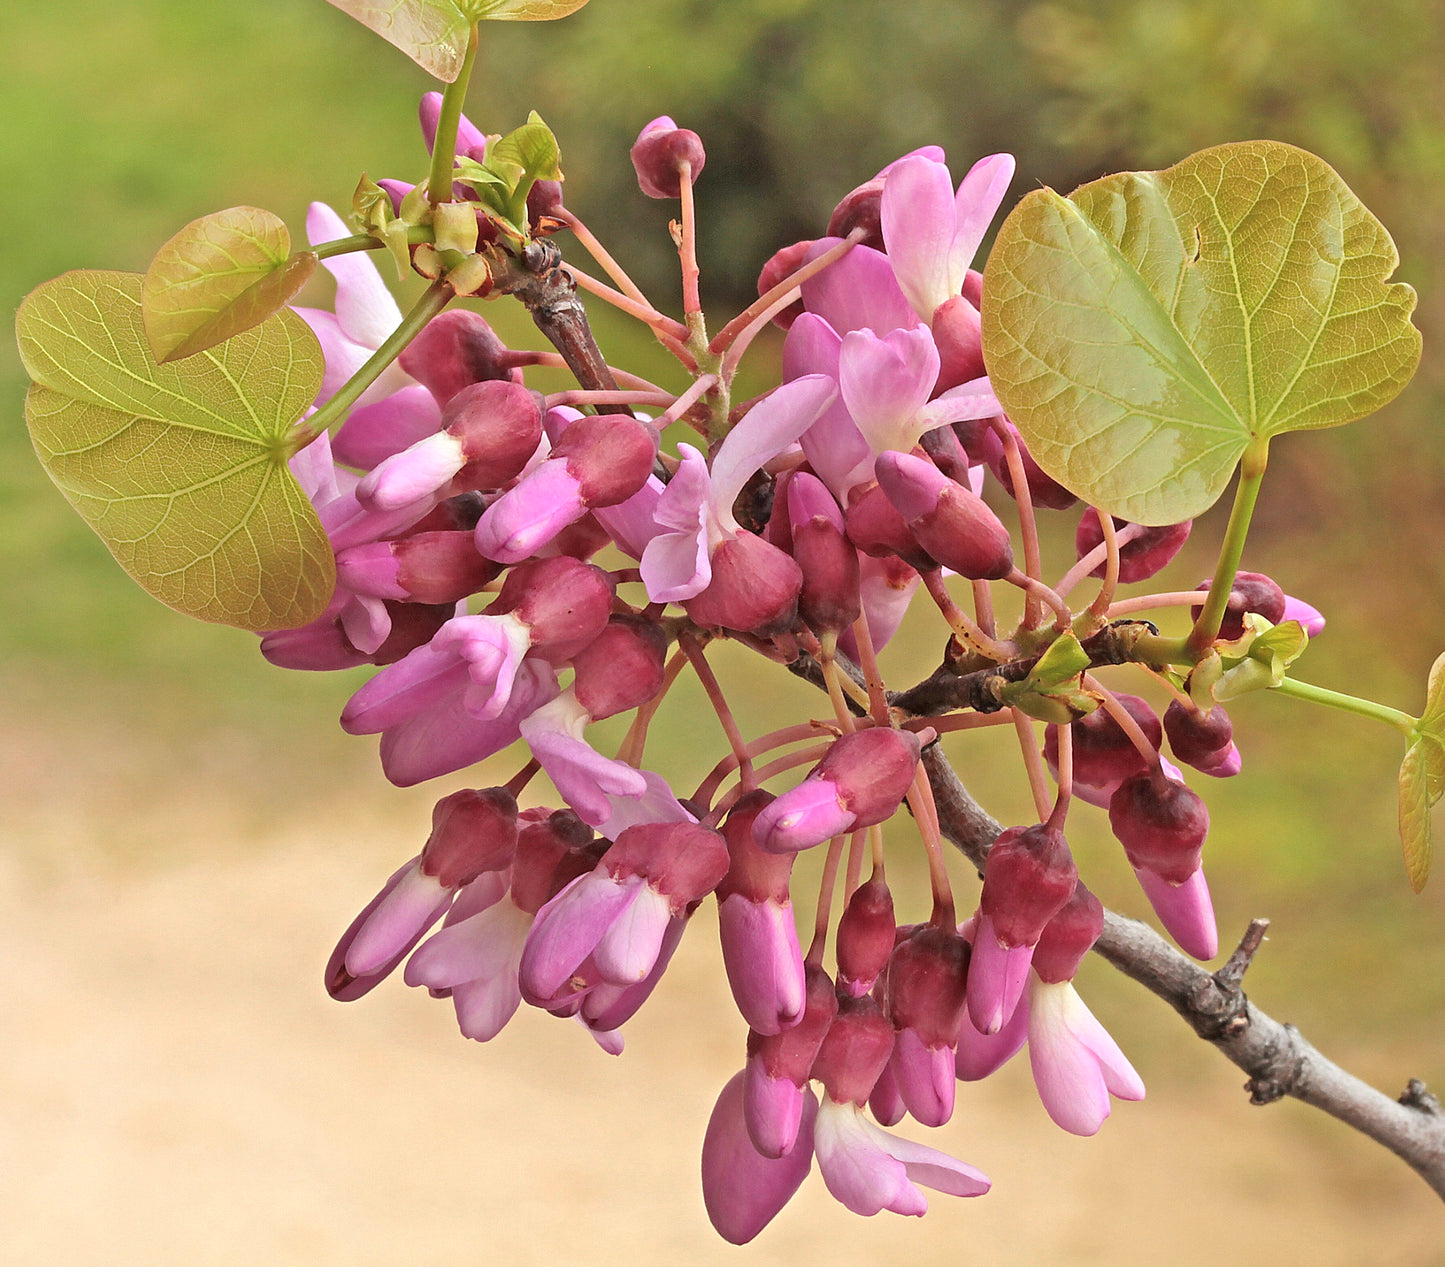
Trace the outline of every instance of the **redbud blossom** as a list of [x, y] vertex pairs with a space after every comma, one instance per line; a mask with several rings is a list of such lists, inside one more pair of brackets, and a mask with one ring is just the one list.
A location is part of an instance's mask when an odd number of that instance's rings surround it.
[[652, 198], [667, 199], [680, 197], [682, 166], [689, 165], [689, 183], [695, 182], [705, 166], [705, 151], [700, 137], [694, 132], [679, 128], [669, 116], [660, 116], [644, 126], [631, 150], [631, 158], [642, 192]]

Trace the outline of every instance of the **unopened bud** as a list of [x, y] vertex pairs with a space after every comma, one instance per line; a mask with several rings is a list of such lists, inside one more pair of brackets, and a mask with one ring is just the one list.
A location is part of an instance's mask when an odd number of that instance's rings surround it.
[[678, 127], [669, 116], [661, 116], [644, 126], [631, 150], [631, 157], [642, 192], [653, 199], [679, 198], [683, 166], [688, 166], [689, 183], [695, 182], [705, 166], [705, 151], [700, 137], [695, 133]]

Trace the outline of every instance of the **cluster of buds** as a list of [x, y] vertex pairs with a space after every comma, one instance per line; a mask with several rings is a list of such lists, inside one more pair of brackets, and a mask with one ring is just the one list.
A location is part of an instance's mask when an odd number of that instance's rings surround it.
[[[1043, 1106], [1064, 1130], [1092, 1135], [1118, 1099], [1142, 1098], [1143, 1082], [1073, 989], [1075, 970], [1102, 930], [1102, 905], [1079, 878], [1063, 829], [1075, 800], [1101, 805], [1161, 922], [1192, 955], [1212, 958], [1218, 946], [1201, 860], [1209, 814], [1162, 751], [1215, 778], [1240, 769], [1228, 716], [1177, 682], [1162, 721], [1146, 700], [1109, 690], [1085, 667], [974, 709], [910, 712], [887, 695], [875, 658], [920, 593], [948, 628], [958, 673], [1008, 665], [1016, 686], [1047, 642], [1145, 610], [1198, 604], [1192, 590], [1116, 600], [1115, 586], [1148, 580], [1175, 556], [1191, 525], [1130, 525], [1083, 507], [1071, 567], [1051, 586], [1041, 577], [1034, 509], [1068, 510], [1076, 498], [1038, 467], [993, 394], [982, 362], [976, 252], [1014, 174], [1007, 154], [979, 160], [956, 187], [939, 149], [903, 156], [840, 202], [824, 237], [783, 248], [762, 270], [758, 301], [709, 343], [697, 301], [692, 186], [705, 166], [701, 139], [664, 118], [645, 127], [631, 153], [644, 194], [680, 200], [685, 326], [653, 308], [550, 186], [533, 226], [570, 227], [616, 284], [570, 275], [647, 323], [693, 378], [676, 397], [621, 371], [550, 398], [528, 385], [525, 369], [547, 358], [506, 348], [477, 311], [452, 309], [433, 319], [353, 407], [334, 439], [323, 433], [291, 463], [332, 541], [339, 579], [330, 607], [310, 626], [263, 635], [263, 654], [292, 669], [380, 666], [341, 715], [349, 733], [378, 734], [385, 775], [404, 786], [463, 770], [523, 740], [530, 756], [510, 782], [442, 798], [423, 851], [394, 874], [343, 935], [326, 972], [335, 998], [356, 999], [404, 963], [405, 982], [452, 1001], [462, 1033], [483, 1042], [497, 1035], [522, 1002], [580, 1021], [607, 1052], [659, 981], [695, 910], [714, 897], [729, 983], [747, 1033], [745, 1068], [722, 1089], [705, 1137], [702, 1178], [711, 1219], [729, 1241], [748, 1241], [780, 1211], [816, 1161], [829, 1192], [856, 1213], [923, 1213], [922, 1185], [958, 1197], [984, 1193], [989, 1181], [970, 1165], [886, 1131], [906, 1115], [935, 1128], [951, 1119], [957, 1082], [984, 1078], [1026, 1045]], [[989, 852], [974, 912], [959, 919], [922, 751], [952, 729], [999, 723], [1018, 735], [1039, 821], [1007, 829]], [[817, 677], [830, 715], [747, 741], [706, 658], [709, 641], [726, 636]], [[402, 320], [365, 254], [326, 257], [337, 284], [336, 313], [303, 311], [323, 343], [328, 370], [320, 407]], [[698, 674], [728, 750], [701, 785], [683, 795], [644, 763], [649, 721], [683, 671]], [[900, 919], [886, 881], [882, 827], [906, 803], [929, 864], [933, 909]], [[1322, 624], [1264, 577], [1240, 573], [1216, 641], [1233, 644], [1282, 619]], [[748, 341], [770, 321], [786, 329], [779, 385], [734, 409], [730, 375]], [[827, 852], [811, 938], [800, 940], [790, 880], [798, 853]], [[592, 722], [633, 710], [637, 716], [615, 755], [598, 752], [586, 734]], [[991, 583], [1023, 590], [1024, 620], [1013, 634], [996, 628]], [[479, 242], [499, 240], [462, 182], [447, 206], [477, 217]], [[314, 242], [345, 236], [339, 216], [318, 205], [307, 223]], [[456, 153], [480, 164], [490, 141], [463, 118]], [[1017, 503], [1018, 540], [985, 497], [987, 480]], [[540, 770], [563, 804], [517, 807]], [[1067, 596], [1088, 577], [1102, 578], [1085, 609], [1072, 610]], [[694, 427], [698, 444], [666, 441], [674, 425]], [[422, 119], [434, 141], [438, 102], [427, 101]], [[382, 182], [400, 209], [410, 187]], [[948, 589], [961, 577], [973, 614]], [[1051, 719], [1040, 744], [1030, 717]]]

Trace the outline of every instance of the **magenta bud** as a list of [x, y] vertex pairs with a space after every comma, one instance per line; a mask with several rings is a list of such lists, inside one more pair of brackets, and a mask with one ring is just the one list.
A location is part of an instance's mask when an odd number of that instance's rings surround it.
[[619, 504], [639, 492], [651, 473], [658, 446], [657, 431], [648, 424], [625, 415], [615, 414], [584, 415], [569, 424], [553, 448], [552, 459], [565, 459], [568, 472], [577, 482], [582, 503], [588, 507], [607, 507]]
[[987, 372], [983, 360], [981, 337], [981, 318], [978, 308], [962, 295], [955, 295], [938, 306], [929, 324], [940, 356], [940, 370], [934, 389], [934, 395], [984, 376]]
[[817, 634], [837, 633], [852, 626], [862, 611], [860, 590], [861, 570], [857, 551], [831, 517], [819, 514], [804, 518], [792, 516], [792, 556], [800, 567], [803, 580], [798, 602], [798, 611], [805, 624]]
[[421, 871], [446, 888], [457, 889], [486, 871], [501, 870], [512, 863], [518, 837], [518, 811], [515, 797], [502, 786], [479, 790], [462, 790], [439, 800], [434, 807], [431, 833], [421, 853]]
[[[1171, 750], [1178, 759], [1206, 773], [1213, 773], [1222, 767], [1227, 767], [1238, 755], [1233, 743], [1233, 724], [1224, 708], [1216, 705], [1206, 713], [1175, 700], [1169, 704], [1163, 719], [1163, 728], [1168, 737]], [[1236, 774], [1237, 768], [1227, 772]]]
[[993, 934], [1005, 948], [1035, 944], [1048, 922], [1067, 903], [1077, 881], [1077, 870], [1063, 833], [1045, 823], [1026, 827], [1012, 827], [999, 834], [986, 859], [979, 914], [991, 922]]
[[462, 388], [484, 381], [497, 380], [522, 383], [521, 370], [514, 365], [514, 356], [499, 339], [483, 316], [473, 310], [457, 308], [446, 311], [433, 318], [400, 354], [399, 362], [403, 370], [427, 388], [440, 406], [445, 407]]
[[710, 1117], [702, 1148], [702, 1179], [704, 1199], [710, 1221], [719, 1234], [731, 1244], [742, 1245], [752, 1240], [778, 1213], [798, 1189], [811, 1169], [813, 1124], [818, 1104], [811, 1091], [789, 1085], [791, 1099], [785, 1111], [791, 1122], [791, 1137], [796, 1140], [801, 1132], [808, 1143], [803, 1147], [786, 1149], [779, 1153], [763, 1152], [750, 1137], [746, 1111], [747, 1099], [747, 1073], [737, 1075], [725, 1086]]
[[1163, 926], [1185, 952], [1198, 959], [1207, 960], [1214, 958], [1218, 952], [1218, 932], [1211, 898], [1202, 866], [1182, 883], [1173, 884], [1145, 869], [1135, 869], [1136, 878]]
[[536, 228], [547, 220], [555, 220], [563, 210], [563, 189], [560, 181], [546, 180], [536, 180], [528, 192], [526, 203], [529, 224]]
[[639, 823], [625, 828], [604, 856], [601, 864], [614, 879], [625, 880], [633, 876], [642, 876], [653, 889], [668, 899], [674, 916], [682, 914], [686, 907], [715, 890], [728, 871], [729, 855], [725, 841], [719, 832], [689, 821]]
[[1046, 926], [1034, 949], [1032, 968], [1041, 980], [1048, 983], [1057, 983], [1072, 980], [1080, 963], [1101, 935], [1103, 927], [1103, 905], [1080, 880], [1068, 901]]
[[1121, 843], [1132, 866], [1150, 871], [1172, 884], [1181, 884], [1199, 869], [1201, 852], [1209, 827], [1209, 815], [1203, 800], [1184, 784], [1165, 777], [1162, 773], [1149, 771], [1124, 779], [1110, 800], [1109, 817], [1112, 830]]
[[601, 855], [600, 850], [611, 843], [595, 837], [592, 829], [571, 810], [548, 811], [528, 810], [520, 814], [511, 889], [512, 901], [524, 912], [534, 914], [553, 896], [574, 879], [593, 870]]
[[501, 573], [501, 566], [477, 553], [471, 531], [441, 531], [410, 534], [404, 538], [362, 544], [336, 553], [338, 578], [353, 592], [391, 599], [432, 604], [453, 604], [478, 591]]
[[879, 177], [864, 183], [851, 191], [836, 205], [830, 216], [827, 228], [827, 236], [843, 238], [856, 228], [864, 229], [865, 236], [859, 240], [859, 244], [881, 251], [885, 250], [880, 214], [883, 179]]
[[[1287, 600], [1280, 586], [1265, 574], [1239, 571], [1234, 578], [1230, 596], [1218, 635], [1221, 640], [1232, 641], [1242, 636], [1244, 631], [1243, 617], [1247, 613], [1254, 613], [1262, 616], [1272, 624], [1278, 624], [1286, 616]], [[1196, 619], [1202, 611], [1202, 604], [1191, 608], [1191, 613]], [[1208, 590], [1210, 582], [1203, 582], [1196, 588]]]
[[846, 529], [849, 540], [864, 554], [878, 558], [896, 556], [919, 571], [931, 571], [939, 565], [918, 541], [899, 512], [877, 482], [851, 492], [846, 513]]
[[[795, 272], [806, 263], [808, 252], [815, 245], [812, 239], [792, 244], [777, 251], [763, 266], [759, 275], [757, 286], [760, 297]], [[794, 320], [805, 311], [802, 300], [798, 299], [778, 313], [773, 319], [774, 324], [785, 330], [789, 328]]]
[[790, 631], [796, 623], [798, 598], [804, 581], [800, 567], [791, 557], [762, 538], [746, 532], [725, 539], [711, 554], [712, 578], [707, 587], [683, 606], [695, 623], [708, 628], [723, 628], [765, 637]]
[[453, 490], [498, 488], [518, 476], [536, 451], [542, 435], [542, 398], [530, 389], [506, 380], [489, 380], [466, 387], [453, 396], [441, 414], [444, 431], [459, 442], [466, 463], [453, 480]]
[[689, 184], [694, 183], [705, 166], [705, 151], [700, 137], [695, 133], [678, 127], [669, 116], [661, 116], [645, 125], [631, 149], [631, 158], [642, 192], [649, 197], [663, 199], [679, 197], [683, 167], [687, 165]]
[[637, 615], [613, 614], [599, 635], [572, 658], [575, 673], [573, 689], [579, 703], [594, 721], [634, 708], [655, 697], [662, 685], [668, 636], [661, 625]]
[[[1132, 583], [1152, 577], [1165, 567], [1176, 555], [1190, 535], [1193, 520], [1186, 520], [1177, 524], [1158, 526], [1132, 525], [1137, 535], [1119, 547], [1119, 579], [1121, 583]], [[1096, 510], [1087, 507], [1076, 529], [1075, 540], [1076, 557], [1081, 559], [1103, 543], [1103, 532]], [[1106, 564], [1101, 562], [1089, 575], [1100, 578], [1105, 576]], [[1113, 516], [1116, 530], [1131, 526], [1125, 521]]]
[[1002, 579], [1013, 569], [1013, 552], [1008, 530], [988, 506], [969, 489], [943, 475], [930, 461], [907, 454], [888, 451], [877, 458], [874, 470], [883, 491], [906, 524], [913, 537], [935, 561], [966, 578], [976, 580]]
[[926, 431], [920, 439], [920, 446], [933, 464], [942, 474], [959, 484], [972, 488], [970, 481], [972, 462], [954, 426], [943, 426]]
[[614, 590], [612, 578], [600, 568], [563, 556], [524, 561], [509, 571], [496, 600], [486, 610], [487, 615], [513, 614], [531, 629], [532, 650], [546, 657], [553, 664], [562, 664], [580, 652], [607, 627]]
[[765, 789], [754, 789], [735, 802], [721, 826], [730, 854], [729, 871], [717, 891], [720, 900], [737, 893], [755, 902], [771, 900], [780, 904], [789, 900], [789, 885], [794, 859], [792, 855], [767, 852], [759, 848], [753, 839], [753, 825], [757, 815], [777, 798]]
[[921, 751], [920, 739], [913, 732], [885, 727], [873, 727], [842, 736], [834, 742], [810, 776], [830, 781], [837, 786], [840, 799], [854, 816], [853, 830], [883, 822], [895, 812], [912, 782]]
[[[485, 158], [486, 136], [464, 116], [460, 116], [458, 124], [455, 153], [469, 158], [481, 163]], [[419, 116], [426, 144], [429, 152], [434, 148], [442, 107], [442, 93], [428, 92], [420, 99]]]
[[[750, 1068], [755, 1065], [770, 1080], [786, 1079], [800, 1088], [807, 1082], [820, 1047], [840, 1006], [832, 982], [824, 970], [813, 964], [805, 968], [805, 1004], [802, 1017], [796, 1024], [773, 1035], [750, 1032], [747, 1042], [748, 1063]], [[761, 1151], [765, 1146], [758, 1142]]]
[[[1018, 443], [1022, 458], [1026, 482], [1032, 504], [1037, 508], [1063, 510], [1077, 503], [1077, 496], [1046, 474], [1033, 458], [1012, 423], [1007, 423]], [[1016, 498], [1011, 471], [1002, 441], [992, 432], [992, 443], [987, 445], [986, 461], [994, 475], [1009, 495]]]
[[[1102, 707], [1072, 723], [1072, 752], [1074, 779], [1076, 783], [1094, 786], [1107, 785], [1147, 769], [1147, 760], [1111, 715]], [[1117, 698], [1156, 749], [1163, 739], [1163, 726], [1151, 705], [1140, 697], [1120, 692]], [[1057, 770], [1058, 740], [1056, 727], [1051, 725], [1045, 729], [1045, 759]]]
[[822, 1082], [829, 1098], [836, 1103], [865, 1104], [891, 1056], [894, 1044], [894, 1029], [877, 1001], [867, 995], [839, 1000], [838, 1009], [819, 1048], [810, 1075]]
[[836, 936], [836, 956], [838, 967], [838, 990], [856, 998], [869, 992], [887, 964], [894, 948], [896, 927], [891, 893], [881, 874], [875, 871], [872, 877], [854, 891], [839, 921]]
[[[928, 1047], [953, 1046], [964, 1014], [966, 981], [969, 973], [970, 944], [953, 929], [924, 924], [899, 941], [888, 961], [887, 978], [888, 1011], [896, 1029], [913, 1030]], [[907, 1087], [902, 1088], [907, 1102]]]

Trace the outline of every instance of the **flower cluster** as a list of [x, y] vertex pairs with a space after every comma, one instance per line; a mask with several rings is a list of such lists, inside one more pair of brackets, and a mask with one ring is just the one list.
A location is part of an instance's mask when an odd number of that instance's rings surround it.
[[[1034, 510], [1075, 506], [1075, 497], [1038, 467], [989, 388], [980, 343], [981, 276], [970, 267], [1014, 173], [1008, 155], [984, 157], [956, 185], [939, 149], [909, 153], [845, 197], [821, 238], [785, 247], [762, 268], [758, 301], [709, 342], [697, 303], [692, 188], [706, 159], [700, 139], [664, 117], [646, 126], [631, 153], [644, 194], [679, 199], [686, 324], [655, 310], [550, 186], [528, 202], [536, 240], [568, 226], [616, 284], [570, 275], [647, 323], [689, 372], [691, 387], [674, 396], [626, 373], [549, 398], [528, 385], [525, 369], [548, 358], [506, 348], [476, 310], [456, 308], [435, 317], [358, 400], [333, 438], [323, 432], [291, 462], [335, 549], [338, 586], [326, 613], [306, 627], [262, 635], [266, 658], [298, 670], [380, 666], [341, 714], [347, 732], [378, 735], [385, 776], [406, 786], [465, 769], [523, 740], [530, 757], [508, 784], [456, 792], [437, 802], [430, 836], [357, 916], [331, 956], [325, 984], [336, 999], [356, 999], [404, 963], [404, 981], [452, 1001], [462, 1033], [483, 1042], [497, 1035], [522, 1002], [580, 1021], [607, 1052], [659, 981], [695, 910], [714, 898], [729, 985], [748, 1032], [744, 1067], [720, 1092], [701, 1158], [707, 1209], [723, 1237], [746, 1242], [777, 1214], [816, 1162], [829, 1192], [855, 1213], [923, 1213], [922, 1186], [959, 1197], [985, 1193], [990, 1182], [971, 1166], [885, 1130], [907, 1116], [934, 1128], [951, 1119], [957, 1082], [984, 1078], [1026, 1045], [1043, 1107], [1064, 1130], [1092, 1135], [1117, 1099], [1141, 1099], [1143, 1082], [1073, 989], [1075, 970], [1102, 930], [1102, 905], [1079, 878], [1064, 831], [1074, 801], [1101, 805], [1162, 924], [1194, 956], [1212, 958], [1218, 945], [1201, 859], [1209, 813], [1166, 755], [1216, 778], [1241, 768], [1227, 715], [1167, 672], [1168, 711], [1100, 683], [1085, 644], [1142, 611], [1200, 606], [1197, 590], [1117, 598], [1116, 586], [1149, 579], [1175, 556], [1191, 525], [1143, 526], [1081, 508], [1073, 564], [1052, 586], [1042, 578]], [[974, 908], [959, 918], [922, 751], [950, 730], [992, 724], [1016, 733], [1039, 815], [993, 843]], [[707, 661], [708, 642], [724, 636], [816, 676], [826, 717], [746, 740]], [[915, 709], [885, 691], [875, 658], [919, 595], [947, 626], [956, 678], [995, 670], [991, 695], [965, 706]], [[302, 310], [326, 351], [323, 404], [394, 331], [402, 317], [364, 253], [325, 258], [338, 288], [334, 313]], [[682, 795], [644, 762], [649, 722], [676, 679], [690, 670], [704, 684], [728, 750], [702, 785]], [[1259, 574], [1239, 573], [1213, 643], [1238, 651], [1288, 619], [1314, 634], [1323, 621]], [[932, 911], [895, 913], [879, 828], [907, 804], [932, 877]], [[771, 321], [784, 328], [781, 382], [760, 398], [733, 406], [730, 376], [749, 341]], [[790, 878], [799, 852], [822, 847], [827, 858], [809, 943], [799, 939]], [[637, 718], [613, 756], [588, 742], [591, 723], [635, 709]], [[1024, 617], [1015, 632], [997, 628], [991, 585], [1021, 589]], [[307, 222], [313, 243], [346, 237], [340, 217], [318, 204]], [[475, 166], [491, 142], [463, 118], [456, 152]], [[499, 235], [461, 181], [449, 206], [477, 216], [481, 242]], [[1084, 660], [1048, 676], [1044, 649], [1068, 638]], [[983, 497], [989, 480], [1018, 506], [1014, 532]], [[540, 770], [563, 804], [518, 806]], [[1083, 609], [1069, 594], [1090, 576], [1101, 580]], [[435, 97], [422, 104], [430, 142], [440, 113]], [[411, 187], [383, 181], [400, 214]]]

